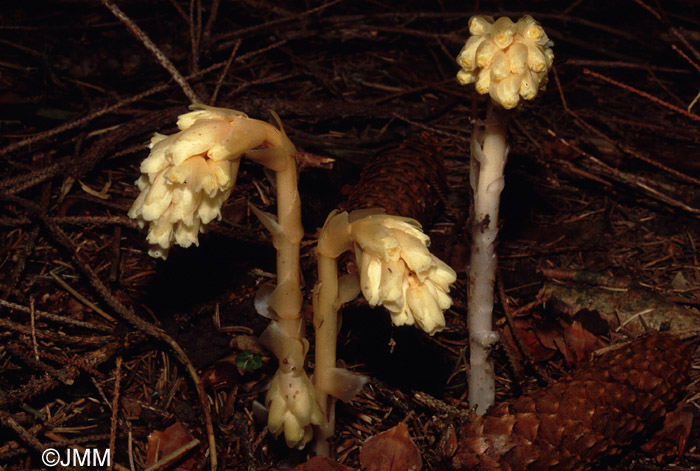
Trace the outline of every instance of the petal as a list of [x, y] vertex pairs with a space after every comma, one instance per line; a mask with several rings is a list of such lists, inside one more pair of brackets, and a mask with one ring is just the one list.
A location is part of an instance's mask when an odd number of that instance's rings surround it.
[[190, 157], [196, 155], [205, 153], [213, 146], [220, 142], [226, 135], [230, 127], [229, 122], [224, 120], [206, 119], [208, 120], [199, 120], [186, 130], [181, 133], [171, 149], [173, 165], [178, 165]]
[[509, 65], [509, 72], [521, 76], [528, 70], [528, 50], [526, 45], [516, 40], [506, 52]]
[[515, 23], [508, 17], [504, 16], [497, 19], [493, 25], [491, 33], [493, 40], [499, 48], [504, 49], [508, 47], [513, 41], [515, 33]]
[[194, 221], [193, 225], [187, 225], [183, 222], [180, 222], [175, 225], [174, 234], [175, 243], [180, 246], [186, 248], [192, 245], [198, 246], [199, 222], [198, 219]]
[[418, 326], [429, 334], [433, 334], [438, 330], [445, 326], [444, 317], [435, 300], [424, 286], [417, 286], [407, 291], [407, 302], [409, 307]]
[[166, 184], [163, 171], [157, 176], [148, 192], [147, 192], [142, 209], [142, 214], [144, 219], [150, 221], [158, 219], [166, 211], [170, 204], [172, 197], [172, 188]]
[[284, 434], [286, 443], [289, 448], [294, 448], [298, 446], [303, 445], [303, 441], [307, 434], [304, 427], [299, 423], [295, 416], [289, 414], [284, 423]]
[[494, 18], [490, 16], [479, 15], [475, 15], [470, 18], [469, 23], [469, 30], [471, 35], [483, 35], [489, 33], [493, 29]]
[[381, 281], [379, 291], [379, 297], [382, 305], [387, 306], [387, 304], [400, 302], [403, 296], [403, 290], [404, 272], [406, 268], [404, 262], [400, 261], [390, 261], [382, 263], [382, 268]]
[[490, 88], [490, 94], [493, 100], [498, 103], [506, 109], [512, 109], [519, 103], [520, 99], [519, 91], [520, 89], [520, 78], [514, 75], [510, 75]]
[[457, 57], [457, 62], [463, 69], [472, 70], [476, 68], [476, 51], [478, 47], [485, 38], [484, 36], [470, 36]]
[[424, 245], [412, 238], [407, 237], [404, 235], [397, 235], [397, 239], [400, 240], [402, 249], [401, 257], [411, 271], [417, 274], [420, 278], [424, 278], [424, 272], [430, 268], [432, 264], [432, 257], [429, 251]]
[[510, 72], [509, 67], [508, 58], [504, 52], [500, 51], [493, 56], [493, 59], [491, 69], [491, 82], [494, 82], [502, 80], [509, 76]]
[[419, 222], [413, 219], [389, 215], [382, 215], [382, 225], [390, 229], [398, 230], [420, 240], [427, 246], [429, 243], [429, 237], [422, 231], [422, 227]]
[[490, 85], [491, 81], [490, 76], [490, 66], [482, 70], [478, 75], [477, 79], [475, 83], [475, 88], [479, 94], [485, 94], [489, 92]]
[[489, 39], [485, 39], [477, 48], [475, 58], [477, 66], [481, 68], [484, 68], [490, 64], [492, 60], [494, 55], [500, 51], [500, 49], [493, 40]]
[[363, 252], [360, 261], [360, 267], [361, 289], [363, 294], [370, 306], [376, 306], [379, 301], [379, 289], [381, 280], [382, 264], [381, 259], [371, 256], [370, 254]]
[[151, 223], [147, 237], [147, 241], [151, 244], [156, 245], [167, 250], [172, 244], [171, 242], [173, 227], [169, 220], [169, 210], [163, 214], [161, 218]]
[[196, 211], [201, 203], [203, 196], [201, 192], [195, 192], [187, 185], [178, 185], [173, 192], [171, 222], [181, 221], [185, 224], [191, 226], [194, 224], [194, 216]]
[[449, 265], [433, 255], [432, 256], [432, 266], [428, 275], [428, 278], [434, 283], [441, 287], [446, 291], [447, 291], [450, 285], [456, 281], [457, 277], [456, 272]]
[[160, 167], [160, 162], [164, 161], [170, 164], [172, 163], [171, 154], [171, 147], [176, 142], [180, 135], [180, 132], [170, 136], [155, 133], [157, 134], [151, 139], [150, 151], [149, 155], [141, 164], [140, 168], [142, 173], [154, 173], [156, 168]]

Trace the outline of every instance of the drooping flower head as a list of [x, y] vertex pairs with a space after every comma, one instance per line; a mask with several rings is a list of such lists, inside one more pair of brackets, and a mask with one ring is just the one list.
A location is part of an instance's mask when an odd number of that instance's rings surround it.
[[552, 49], [553, 43], [539, 24], [529, 14], [514, 23], [508, 17], [502, 17], [495, 21], [491, 16], [473, 16], [469, 22], [470, 36], [458, 56], [457, 61], [461, 68], [457, 75], [458, 81], [463, 85], [474, 83], [478, 94], [490, 94], [493, 101], [510, 110], [519, 104], [521, 97], [527, 100], [532, 100], [547, 82], [547, 72], [551, 67], [554, 56]]
[[420, 224], [413, 219], [382, 214], [374, 214], [357, 219], [350, 224], [350, 232], [360, 273], [360, 284], [363, 295], [371, 306], [382, 305], [390, 312], [394, 325], [415, 324], [431, 335], [445, 327], [443, 311], [451, 307], [452, 301], [448, 293], [449, 287], [456, 279], [456, 274], [452, 268], [428, 251], [429, 238], [421, 229]]
[[264, 145], [269, 147], [280, 146], [282, 139], [279, 131], [268, 123], [248, 118], [243, 112], [194, 104], [191, 112], [181, 115], [176, 123], [181, 132], [169, 136], [157, 134], [151, 139], [149, 156], [142, 162], [140, 168], [142, 175], [135, 183], [141, 191], [128, 214], [142, 226], [149, 225], [147, 240], [151, 246], [149, 252], [151, 256], [165, 259], [171, 246], [175, 244], [185, 247], [198, 243], [198, 233], [203, 231], [202, 226], [221, 216], [221, 206], [230, 194], [235, 183], [241, 156], [248, 151]]

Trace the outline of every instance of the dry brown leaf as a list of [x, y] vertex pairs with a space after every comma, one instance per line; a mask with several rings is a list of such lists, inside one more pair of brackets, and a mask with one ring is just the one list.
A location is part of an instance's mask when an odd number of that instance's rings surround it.
[[[187, 444], [191, 442], [194, 438], [181, 422], [177, 422], [162, 431], [155, 430], [149, 434], [148, 439], [146, 466], [151, 466], [159, 460]], [[173, 468], [168, 468], [174, 471], [189, 471], [196, 468], [197, 458], [197, 453], [191, 453], [190, 457], [179, 463], [177, 467]]]
[[569, 349], [573, 356], [577, 366], [588, 360], [592, 352], [604, 346], [600, 339], [584, 328], [579, 321], [575, 321], [570, 325], [564, 328], [564, 338]]
[[645, 452], [655, 455], [656, 460], [660, 463], [664, 457], [676, 455], [680, 456], [684, 453], [692, 427], [693, 417], [693, 413], [683, 409], [670, 412], [665, 416], [663, 427], [646, 443], [641, 447]]
[[354, 471], [353, 469], [336, 462], [326, 457], [316, 456], [308, 461], [299, 465], [291, 470], [289, 471]]
[[373, 436], [364, 443], [360, 451], [360, 461], [362, 469], [368, 471], [419, 471], [422, 467], [422, 462], [420, 452], [410, 437], [406, 423], [399, 423], [397, 426]]

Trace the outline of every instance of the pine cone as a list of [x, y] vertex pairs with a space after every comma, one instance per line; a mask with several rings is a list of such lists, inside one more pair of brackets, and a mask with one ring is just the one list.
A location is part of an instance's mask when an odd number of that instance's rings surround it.
[[417, 220], [424, 225], [428, 225], [433, 217], [446, 190], [446, 179], [442, 153], [434, 139], [426, 132], [419, 136], [406, 140], [397, 148], [386, 149], [375, 156], [364, 166], [359, 181], [353, 190], [343, 208], [349, 211], [368, 208], [383, 208], [387, 214], [409, 217]]
[[499, 404], [490, 410], [482, 417], [477, 417], [464, 426], [452, 462], [453, 468], [461, 470], [477, 469], [482, 471], [589, 470], [601, 457], [619, 454], [622, 448], [645, 431], [645, 427], [655, 425], [679, 399], [688, 380], [691, 346], [668, 334], [651, 334], [640, 338], [621, 348], [608, 352], [573, 374], [524, 397]]

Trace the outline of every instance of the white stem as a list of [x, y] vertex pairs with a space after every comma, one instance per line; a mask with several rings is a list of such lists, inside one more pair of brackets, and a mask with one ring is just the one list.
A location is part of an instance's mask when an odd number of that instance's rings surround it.
[[468, 326], [470, 341], [469, 401], [471, 407], [476, 407], [477, 414], [481, 415], [495, 402], [495, 375], [492, 361], [489, 357], [490, 347], [499, 339], [493, 328], [492, 314], [494, 303], [494, 285], [497, 262], [495, 249], [498, 231], [498, 215], [500, 200], [500, 194], [504, 186], [504, 178], [503, 174], [507, 155], [506, 137], [507, 133], [507, 116], [504, 111], [489, 103], [484, 131], [475, 129], [472, 139], [476, 139], [472, 146], [471, 166], [474, 195], [474, 212], [472, 220], [472, 245], [468, 291]]

